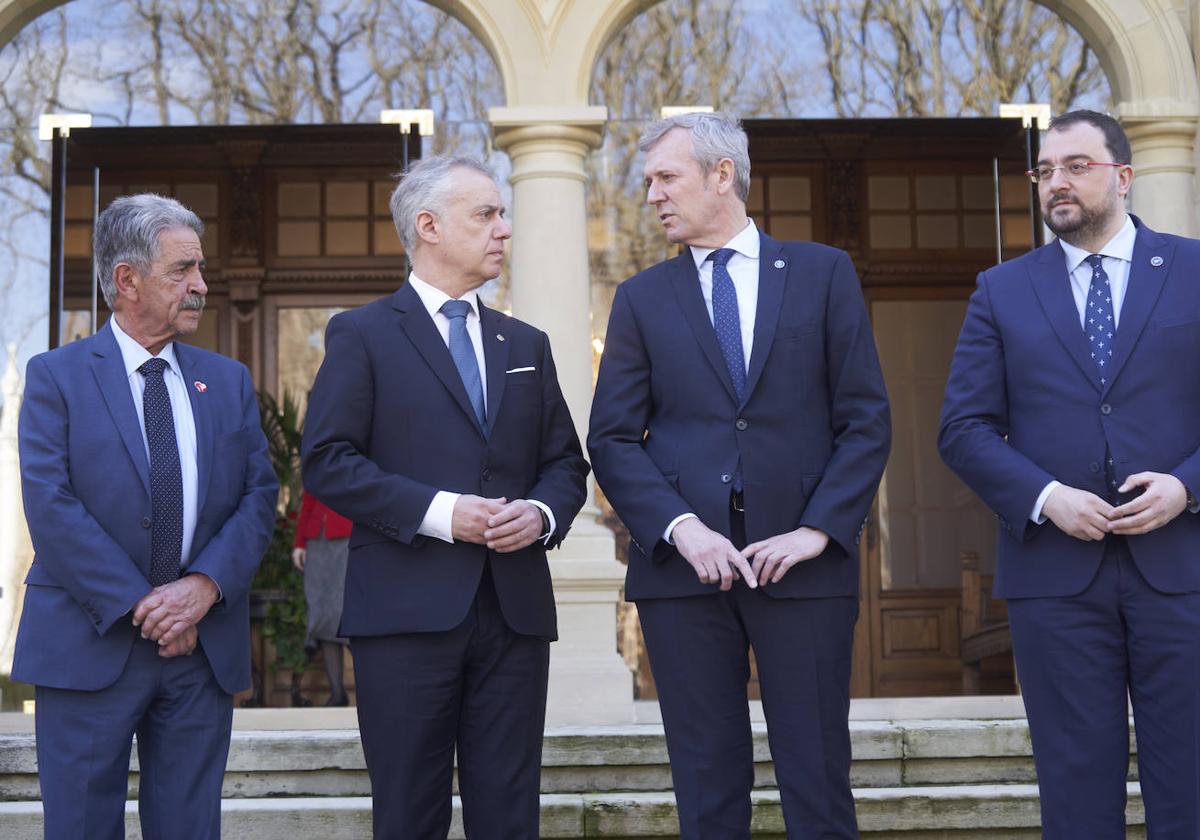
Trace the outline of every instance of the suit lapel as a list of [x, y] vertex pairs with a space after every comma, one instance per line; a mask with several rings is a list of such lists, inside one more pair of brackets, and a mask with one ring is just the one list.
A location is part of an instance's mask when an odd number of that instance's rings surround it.
[[753, 342], [746, 386], [746, 400], [750, 398], [764, 367], [773, 343], [780, 313], [787, 276], [787, 266], [776, 267], [776, 262], [782, 262], [782, 247], [779, 242], [760, 232], [759, 278]]
[[[1172, 265], [1173, 247], [1168, 240], [1138, 222], [1138, 229], [1123, 303], [1117, 327], [1112, 363], [1105, 392], [1112, 387], [1146, 326], [1156, 304]], [[1150, 261], [1160, 257], [1160, 264], [1156, 267]]]
[[1065, 254], [1057, 241], [1042, 249], [1031, 270], [1032, 285], [1046, 315], [1059, 339], [1089, 382], [1098, 389], [1097, 373], [1086, 338], [1080, 323], [1080, 317], [1071, 288], [1070, 278], [1067, 272]]
[[716, 338], [716, 334], [702, 295], [697, 271], [689, 248], [684, 245], [683, 252], [668, 265], [677, 298], [686, 320], [702, 350], [732, 399], [736, 402], [736, 393]]
[[441, 381], [460, 408], [471, 420], [474, 427], [479, 428], [475, 413], [448, 348], [432, 319], [415, 291], [406, 283], [393, 296], [393, 306], [400, 314], [399, 321], [401, 327], [419, 353]]
[[110, 325], [106, 324], [93, 339], [92, 370], [113, 421], [141, 479], [146, 492], [150, 493], [149, 467], [143, 438], [124, 365], [123, 358]]
[[501, 316], [478, 301], [481, 324], [481, 334], [484, 350], [487, 389], [486, 393], [487, 427], [489, 431], [494, 430], [505, 388], [507, 364], [509, 358], [510, 336], [505, 336], [502, 327]]
[[213, 425], [211, 403], [216, 396], [200, 392], [194, 383], [203, 380], [202, 369], [191, 355], [191, 349], [176, 340], [174, 347], [176, 360], [191, 404], [196, 436], [197, 480], [197, 511], [203, 510], [211, 472], [213, 448]]

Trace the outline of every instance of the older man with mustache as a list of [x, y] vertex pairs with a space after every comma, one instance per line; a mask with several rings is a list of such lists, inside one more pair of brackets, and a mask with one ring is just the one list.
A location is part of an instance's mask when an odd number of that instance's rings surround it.
[[200, 218], [173, 199], [144, 193], [117, 199], [97, 218], [94, 244], [100, 285], [114, 316], [96, 335], [35, 357], [28, 364], [19, 431], [24, 503], [35, 550], [15, 652], [13, 679], [35, 684], [38, 765], [47, 838], [105, 840], [123, 837], [130, 750], [136, 733], [140, 763], [139, 810], [143, 838], [215, 838], [220, 836], [220, 794], [232, 723], [232, 695], [250, 686], [248, 590], [272, 534], [278, 485], [267, 452], [249, 371], [236, 361], [174, 341], [197, 331], [206, 295]]

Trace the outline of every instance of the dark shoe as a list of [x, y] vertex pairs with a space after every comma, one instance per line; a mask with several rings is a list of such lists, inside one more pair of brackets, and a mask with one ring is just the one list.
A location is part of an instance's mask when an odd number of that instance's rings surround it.
[[348, 707], [348, 695], [344, 693], [338, 695], [331, 695], [328, 700], [324, 704], [325, 707]]

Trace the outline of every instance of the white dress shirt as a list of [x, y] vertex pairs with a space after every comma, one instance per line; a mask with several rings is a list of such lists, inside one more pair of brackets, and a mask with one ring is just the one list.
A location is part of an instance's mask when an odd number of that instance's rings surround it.
[[[168, 342], [157, 356], [168, 363], [164, 373], [164, 382], [169, 396], [180, 460], [182, 486], [183, 518], [181, 568], [186, 568], [195, 532], [197, 517], [198, 493], [197, 438], [190, 397], [176, 358], [173, 342]], [[121, 353], [136, 411], [147, 458], [149, 465], [150, 453], [145, 429], [143, 398], [146, 380], [137, 368], [155, 356], [121, 329], [118, 319], [114, 314], [109, 321]]]
[[[1108, 278], [1112, 299], [1114, 322], [1119, 328], [1120, 316], [1128, 285], [1128, 279], [1136, 237], [1136, 228], [1128, 214], [1123, 226], [1098, 252], [1102, 258], [1102, 266]], [[1092, 253], [1060, 239], [1060, 244], [1065, 254], [1067, 271], [1070, 279], [1071, 289], [1079, 315], [1081, 331], [1084, 327], [1086, 305], [1094, 269], [1085, 261]], [[1042, 512], [1045, 502], [1053, 491], [1062, 484], [1057, 481], [1050, 481], [1039, 495], [1030, 517], [1036, 524], [1042, 524], [1047, 520]]]
[[[453, 511], [460, 494], [448, 491], [437, 491], [418, 529], [419, 534], [453, 543]], [[448, 348], [450, 319], [440, 311], [444, 303], [452, 299], [449, 295], [419, 278], [415, 273], [410, 273], [408, 281], [428, 312]], [[478, 297], [475, 292], [471, 291], [459, 298], [469, 304], [470, 308], [466, 317], [466, 330], [472, 344], [479, 369], [484, 401], [485, 415], [487, 402], [487, 380]], [[556, 530], [556, 522], [553, 513], [547, 505], [536, 500], [528, 499], [546, 515], [549, 529], [541, 538], [545, 542]]]
[[[751, 357], [758, 297], [760, 238], [758, 229], [751, 219], [747, 219], [745, 227], [722, 247], [732, 249], [736, 252], [726, 265], [733, 283], [737, 300], [743, 351], [743, 361], [748, 371]], [[712, 293], [712, 277], [713, 263], [708, 258], [711, 253], [719, 249], [689, 246], [699, 277], [700, 288], [710, 320], [713, 321]], [[690, 518], [696, 518], [694, 513], [689, 512], [678, 516], [669, 523], [664, 531], [663, 540], [673, 545], [672, 532], [679, 523]]]

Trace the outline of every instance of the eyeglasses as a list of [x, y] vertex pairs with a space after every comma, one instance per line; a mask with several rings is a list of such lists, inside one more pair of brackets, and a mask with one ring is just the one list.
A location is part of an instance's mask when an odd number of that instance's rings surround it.
[[1122, 167], [1128, 165], [1123, 163], [1088, 161], [1077, 160], [1061, 166], [1053, 166], [1043, 165], [1025, 172], [1034, 184], [1044, 181], [1049, 181], [1057, 170], [1062, 170], [1068, 179], [1073, 180], [1086, 177], [1093, 167], [1103, 166], [1114, 167]]

